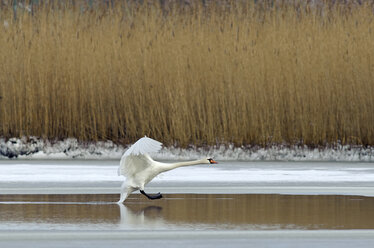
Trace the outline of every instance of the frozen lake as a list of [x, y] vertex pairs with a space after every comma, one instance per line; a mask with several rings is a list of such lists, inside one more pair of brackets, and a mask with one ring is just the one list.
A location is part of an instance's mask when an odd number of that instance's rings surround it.
[[[351, 195], [374, 196], [374, 163], [324, 162], [237, 162], [223, 161], [216, 165], [211, 165], [184, 167], [167, 172], [154, 179], [146, 188], [148, 192], [177, 193], [214, 193], [237, 194], [266, 193], [271, 194], [277, 193], [288, 194], [338, 194]], [[124, 178], [117, 175], [118, 160], [57, 160], [53, 161], [43, 160], [0, 160], [0, 194], [21, 194], [25, 193], [42, 194], [55, 194], [84, 193], [99, 194], [106, 193], [110, 194], [117, 193]]]
[[181, 246], [186, 247], [225, 247], [229, 246], [244, 247], [253, 246], [262, 247], [371, 247], [374, 241], [374, 163], [304, 162], [237, 162], [223, 161], [216, 165], [197, 166], [180, 168], [163, 174], [146, 187], [146, 192], [153, 193], [161, 191], [165, 197], [160, 200], [151, 201], [139, 194], [132, 194], [123, 206], [117, 204], [119, 188], [124, 178], [116, 176], [118, 161], [110, 160], [59, 160], [55, 161], [43, 160], [0, 160], [0, 247], [104, 247], [133, 246], [152, 247], [156, 246], [171, 247]]

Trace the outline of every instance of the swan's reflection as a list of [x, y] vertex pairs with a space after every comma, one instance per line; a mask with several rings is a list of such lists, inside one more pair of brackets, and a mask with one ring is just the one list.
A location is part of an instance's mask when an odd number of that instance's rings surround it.
[[156, 226], [159, 227], [167, 224], [163, 218], [162, 213], [163, 208], [159, 206], [151, 206], [141, 207], [134, 205], [130, 205], [118, 204], [120, 211], [120, 225], [122, 226], [143, 227], [141, 226], [148, 227]]

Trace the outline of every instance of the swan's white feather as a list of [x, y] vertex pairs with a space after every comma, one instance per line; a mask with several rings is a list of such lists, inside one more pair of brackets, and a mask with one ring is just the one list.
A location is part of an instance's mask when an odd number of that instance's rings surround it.
[[138, 155], [151, 153], [155, 153], [162, 149], [162, 143], [150, 138], [149, 138], [145, 136], [146, 137], [144, 137], [140, 139], [136, 142], [124, 153], [123, 157], [125, 156], [134, 155]]
[[151, 164], [151, 160], [149, 159], [148, 155], [130, 155], [121, 160], [119, 171], [119, 175], [123, 175], [127, 177], [128, 178], [135, 178], [137, 173], [143, 171], [148, 168]]
[[123, 175], [129, 178], [134, 176], [138, 172], [144, 170], [151, 165], [152, 160], [150, 158], [147, 154], [152, 153], [158, 152], [162, 147], [162, 143], [150, 138], [145, 136], [133, 144], [124, 154], [121, 159], [119, 168], [118, 169], [118, 175]]

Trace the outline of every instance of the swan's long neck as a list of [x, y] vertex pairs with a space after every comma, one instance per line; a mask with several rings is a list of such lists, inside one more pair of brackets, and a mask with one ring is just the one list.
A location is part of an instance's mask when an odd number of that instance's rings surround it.
[[168, 171], [173, 169], [185, 166], [190, 166], [194, 165], [203, 164], [205, 163], [205, 159], [200, 159], [202, 160], [189, 161], [185, 162], [171, 163], [162, 163], [162, 172]]

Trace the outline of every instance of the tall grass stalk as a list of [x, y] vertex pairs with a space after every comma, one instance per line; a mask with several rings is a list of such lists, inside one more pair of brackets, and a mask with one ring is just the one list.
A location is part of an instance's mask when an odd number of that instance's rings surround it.
[[336, 143], [349, 144], [374, 145], [374, 19], [371, 5], [349, 6], [340, 5], [320, 8], [287, 6], [233, 5], [229, 8], [209, 7], [197, 5], [183, 9], [177, 8], [168, 9], [155, 5], [117, 5], [112, 8], [83, 11], [77, 7], [53, 8], [41, 5], [33, 15], [20, 11], [14, 20], [12, 10], [2, 9], [0, 17], [1, 24], [7, 21], [7, 25], [0, 25], [0, 135], [4, 137], [33, 136], [55, 139], [75, 137], [83, 141], [110, 140], [121, 143], [130, 143], [145, 134], [168, 144], [189, 145], [210, 145], [220, 143], [240, 145], [301, 144], [316, 146]]

